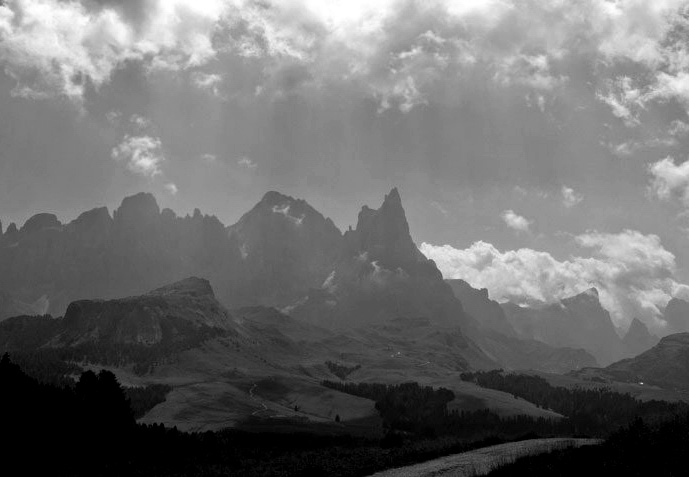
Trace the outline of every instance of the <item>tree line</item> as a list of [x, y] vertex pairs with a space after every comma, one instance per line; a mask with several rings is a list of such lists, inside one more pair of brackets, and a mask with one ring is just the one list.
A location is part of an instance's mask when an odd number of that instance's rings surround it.
[[655, 400], [641, 401], [626, 393], [619, 393], [606, 388], [596, 388], [592, 389], [576, 388], [571, 389], [553, 386], [540, 376], [506, 373], [501, 370], [493, 370], [481, 372], [462, 373], [461, 378], [466, 381], [474, 382], [480, 386], [505, 392], [529, 401], [542, 408], [549, 409], [567, 417], [572, 426], [573, 433], [600, 436], [604, 437], [639, 418], [648, 423], [663, 421], [676, 415], [686, 415], [689, 411], [689, 405], [682, 402], [671, 402]]

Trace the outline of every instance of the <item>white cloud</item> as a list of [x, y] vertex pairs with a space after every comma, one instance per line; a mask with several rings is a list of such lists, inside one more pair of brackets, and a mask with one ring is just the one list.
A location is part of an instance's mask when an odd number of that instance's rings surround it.
[[172, 195], [176, 195], [178, 192], [178, 188], [176, 184], [172, 183], [168, 183], [164, 185], [164, 189], [167, 190], [165, 191]]
[[[88, 79], [96, 88], [108, 81], [114, 71], [128, 61], [142, 62], [147, 70], [170, 71], [205, 67], [213, 60], [237, 57], [261, 72], [253, 90], [278, 92], [303, 85], [318, 88], [330, 83], [347, 84], [379, 99], [381, 111], [393, 107], [408, 111], [437, 97], [444, 100], [461, 98], [463, 82], [471, 78], [498, 86], [521, 88], [535, 92], [541, 107], [568, 79], [559, 66], [566, 58], [584, 55], [601, 70], [620, 62], [633, 62], [650, 70], [648, 85], [627, 87], [625, 77], [614, 78], [599, 97], [630, 125], [639, 120], [635, 108], [647, 100], [689, 97], [686, 79], [689, 56], [680, 36], [670, 37], [670, 32], [687, 22], [678, 12], [687, 0], [623, 1], [593, 0], [574, 2], [543, 0], [432, 1], [402, 0], [327, 2], [320, 0], [265, 1], [247, 0], [151, 0], [139, 2], [36, 0], [13, 0], [0, 7], [0, 60], [6, 71], [18, 81], [14, 94], [31, 97], [64, 95], [80, 101]], [[216, 94], [222, 78], [216, 73], [196, 71], [191, 74], [192, 83]]]
[[291, 208], [289, 204], [285, 204], [283, 205], [276, 205], [272, 207], [272, 212], [276, 214], [282, 215], [296, 226], [301, 226], [305, 218], [303, 214], [298, 217], [291, 215], [290, 210]]
[[192, 2], [181, 0], [151, 0], [136, 8], [109, 2], [104, 3], [52, 0], [12, 0], [0, 6], [0, 60], [7, 73], [16, 79], [15, 95], [36, 98], [63, 95], [81, 102], [87, 80], [97, 87], [108, 81], [113, 71], [129, 60], [144, 61], [148, 68], [174, 70], [193, 67], [204, 63], [216, 55], [211, 39], [218, 22], [230, 4], [221, 0], [207, 0]]
[[208, 163], [215, 163], [217, 160], [217, 156], [213, 154], [209, 153], [206, 153], [201, 156], [201, 160]]
[[583, 195], [576, 192], [571, 188], [563, 185], [561, 190], [563, 205], [568, 208], [571, 208], [579, 204], [583, 199]]
[[220, 96], [220, 86], [222, 83], [222, 76], [219, 74], [213, 74], [201, 72], [193, 72], [191, 76], [191, 80], [195, 87], [208, 92], [215, 96]]
[[639, 109], [643, 107], [644, 100], [641, 89], [632, 86], [632, 79], [627, 76], [622, 76], [613, 81], [607, 81], [606, 86], [606, 91], [597, 91], [597, 98], [610, 106], [613, 115], [622, 120], [627, 127], [634, 127], [640, 125], [639, 113]]
[[685, 206], [689, 207], [689, 160], [677, 165], [672, 157], [667, 157], [648, 166], [648, 171], [653, 177], [652, 181], [649, 188], [651, 193], [662, 200], [669, 200], [674, 197], [679, 198]]
[[238, 165], [247, 169], [252, 170], [256, 169], [258, 165], [250, 158], [245, 156], [240, 158], [237, 162]]
[[137, 114], [133, 114], [128, 121], [138, 130], [142, 130], [147, 129], [151, 124], [151, 120], [143, 116]]
[[[588, 257], [578, 256], [565, 260], [558, 260], [547, 252], [525, 249], [501, 251], [489, 243], [480, 241], [463, 250], [454, 248], [448, 245], [440, 246], [422, 243], [421, 250], [427, 257], [433, 259], [446, 278], [461, 278], [478, 288], [487, 288], [492, 298], [501, 301], [514, 301], [518, 303], [553, 302], [580, 293], [594, 285], [599, 289], [601, 302], [619, 325], [637, 316], [649, 319], [657, 318], [669, 299], [689, 289], [674, 278], [676, 267], [674, 255], [665, 249], [656, 235], [643, 235], [636, 231], [626, 230], [617, 234], [590, 232], [575, 237], [576, 244], [592, 254]], [[660, 327], [662, 323], [656, 319], [655, 324]]]
[[141, 175], [145, 177], [152, 178], [162, 173], [161, 165], [165, 160], [162, 150], [162, 144], [159, 138], [148, 136], [134, 136], [126, 135], [121, 143], [112, 150], [111, 157], [116, 160], [126, 162], [126, 166], [131, 172]]
[[522, 216], [517, 214], [512, 210], [506, 210], [500, 215], [507, 226], [519, 232], [528, 232], [530, 225], [533, 223]]

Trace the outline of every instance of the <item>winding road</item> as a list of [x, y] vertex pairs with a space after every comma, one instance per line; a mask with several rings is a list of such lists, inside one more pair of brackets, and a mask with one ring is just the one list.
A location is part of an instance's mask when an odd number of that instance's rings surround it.
[[551, 438], [549, 439], [534, 439], [486, 447], [467, 452], [444, 457], [409, 466], [392, 469], [376, 473], [369, 477], [471, 477], [486, 474], [500, 465], [508, 464], [523, 456], [539, 454], [557, 449], [599, 444], [601, 440], [593, 439]]

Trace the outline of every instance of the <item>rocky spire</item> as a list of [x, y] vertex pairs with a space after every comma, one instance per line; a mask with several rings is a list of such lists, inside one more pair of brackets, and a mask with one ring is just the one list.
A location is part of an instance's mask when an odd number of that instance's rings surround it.
[[349, 253], [367, 253], [370, 260], [380, 261], [387, 268], [426, 260], [424, 256], [418, 250], [411, 237], [407, 220], [397, 188], [393, 188], [386, 196], [381, 207], [377, 211], [364, 206], [359, 213], [357, 226], [355, 230], [347, 233]]

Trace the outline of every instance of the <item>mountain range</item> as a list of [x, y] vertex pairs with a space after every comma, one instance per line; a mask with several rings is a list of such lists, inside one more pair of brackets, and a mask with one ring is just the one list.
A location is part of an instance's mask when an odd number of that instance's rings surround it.
[[[634, 320], [624, 340], [619, 337], [594, 288], [555, 304], [526, 307], [490, 300], [488, 290], [478, 290], [461, 280], [444, 280], [434, 262], [422, 255], [413, 241], [398, 189], [392, 189], [377, 210], [363, 205], [355, 227], [343, 232], [304, 200], [268, 191], [259, 203], [229, 227], [197, 210], [181, 218], [169, 209], [160, 209], [153, 195], [142, 193], [126, 198], [112, 214], [105, 208], [91, 209], [65, 225], [55, 215], [43, 213], [31, 217], [21, 228], [11, 223], [0, 239], [0, 348], [12, 351], [49, 351], [66, 359], [114, 366], [130, 383], [161, 382], [176, 387], [169, 400], [150, 417], [187, 428], [218, 427], [242, 422], [263, 408], [259, 415], [328, 420], [334, 411], [353, 419], [368, 418], [372, 411], [361, 402], [321, 388], [318, 381], [337, 375], [378, 382], [415, 381], [454, 388], [460, 404], [479, 401], [513, 414], [515, 402], [457, 381], [458, 374], [469, 369], [531, 369], [552, 374], [604, 365], [645, 351], [657, 342], [642, 322]], [[682, 300], [674, 300], [665, 311], [679, 330], [688, 320]], [[530, 408], [523, 412], [541, 415], [542, 411]], [[234, 405], [229, 416], [226, 403]]]

